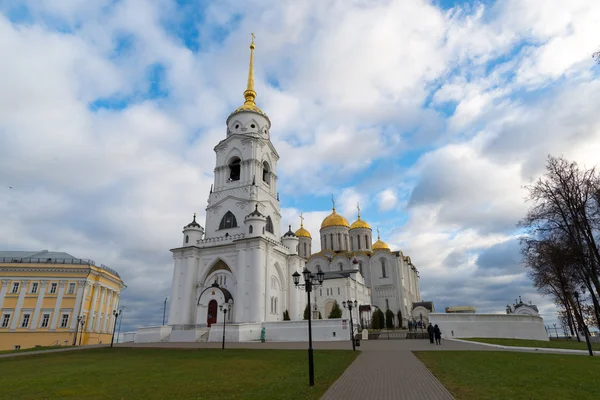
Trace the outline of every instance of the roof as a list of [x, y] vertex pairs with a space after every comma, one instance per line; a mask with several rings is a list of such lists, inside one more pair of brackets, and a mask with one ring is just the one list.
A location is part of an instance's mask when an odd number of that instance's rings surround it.
[[350, 278], [352, 274], [353, 274], [359, 271], [356, 269], [357, 270], [336, 271], [330, 271], [324, 272], [324, 280], [335, 279], [346, 278]]
[[515, 310], [520, 307], [525, 306], [531, 308], [533, 308], [536, 312], [540, 312], [539, 311], [536, 305], [530, 304], [526, 304], [521, 302], [521, 303], [515, 305], [514, 308]]
[[282, 236], [285, 237], [296, 237], [296, 235], [291, 229], [291, 225], [289, 225], [289, 229], [288, 232], [287, 232]]
[[413, 303], [412, 308], [413, 310], [418, 307], [420, 307], [420, 306], [425, 308], [432, 312], [434, 311], [433, 304], [433, 302], [429, 301], [425, 301], [421, 302], [417, 302]]
[[201, 228], [201, 225], [196, 222], [196, 215], [194, 212], [193, 221], [184, 227], [184, 229], [187, 228]]
[[341, 226], [345, 227], [350, 228], [350, 224], [348, 222], [344, 217], [339, 214], [336, 213], [336, 209], [334, 207], [332, 213], [323, 220], [321, 225], [321, 229], [328, 227], [337, 226]]
[[11, 263], [15, 262], [22, 263], [41, 263], [68, 264], [91, 265], [121, 278], [118, 272], [113, 269], [102, 264], [98, 265], [92, 260], [88, 259], [80, 259], [68, 253], [45, 250], [39, 251], [0, 251], [0, 262]]

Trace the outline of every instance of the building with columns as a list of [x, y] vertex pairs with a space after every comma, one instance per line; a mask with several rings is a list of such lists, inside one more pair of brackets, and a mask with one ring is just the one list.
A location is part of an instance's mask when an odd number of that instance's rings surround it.
[[0, 350], [8, 350], [41, 346], [106, 343], [110, 341], [114, 322], [112, 311], [118, 308], [120, 293], [125, 286], [117, 272], [103, 265], [98, 265], [91, 260], [77, 258], [67, 253], [44, 250], [42, 251], [0, 251]]
[[[371, 310], [371, 306], [392, 310], [397, 317], [399, 311], [407, 318], [413, 301], [420, 301], [418, 273], [408, 257], [397, 251], [392, 251], [382, 240], [372, 243], [371, 226], [360, 218], [351, 226], [335, 209], [323, 222], [320, 233], [321, 251], [313, 254], [311, 233], [300, 223], [299, 229], [282, 231], [277, 169], [279, 155], [271, 140], [271, 120], [255, 103], [253, 63], [255, 46], [253, 40], [250, 46], [250, 61], [247, 87], [244, 93], [244, 103], [228, 116], [224, 138], [214, 147], [216, 158], [213, 184], [208, 195], [204, 227], [197, 221], [195, 213], [192, 221], [183, 227], [181, 245], [172, 249], [174, 262], [168, 325], [163, 327], [147, 327], [138, 329], [136, 341], [184, 341], [221, 340], [222, 328], [211, 330], [211, 326], [225, 322], [228, 341], [257, 340], [265, 328], [267, 337], [297, 337], [289, 331], [291, 325], [301, 330], [304, 313], [307, 302], [306, 292], [296, 289], [291, 275], [307, 268], [316, 274], [321, 269], [325, 274], [323, 286], [312, 293], [314, 300], [311, 314], [327, 319], [334, 303], [355, 302]], [[341, 340], [349, 335], [347, 326], [332, 320], [317, 324], [325, 329], [320, 335], [328, 340]], [[344, 323], [350, 317], [358, 323], [364, 319], [356, 306], [351, 316], [348, 309], [343, 310]], [[284, 315], [290, 318], [291, 322], [284, 321]]]

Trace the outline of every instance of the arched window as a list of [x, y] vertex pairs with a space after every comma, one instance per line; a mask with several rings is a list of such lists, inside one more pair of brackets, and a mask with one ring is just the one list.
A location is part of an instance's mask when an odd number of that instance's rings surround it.
[[235, 217], [233, 213], [229, 211], [223, 216], [223, 217], [220, 223], [219, 228], [220, 229], [226, 229], [233, 228], [237, 227], [237, 222]]
[[357, 236], [357, 250], [360, 250], [361, 246], [360, 241], [360, 236]]
[[185, 243], [189, 243], [189, 237], [187, 234], [185, 238]]
[[369, 250], [370, 246], [368, 238], [368, 235], [365, 235], [365, 246], [367, 250], [368, 248]]
[[277, 302], [278, 298], [275, 298], [274, 301], [274, 314], [277, 314]]
[[267, 216], [266, 225], [266, 231], [271, 233], [274, 234], [274, 229], [271, 217], [269, 216]]
[[252, 234], [253, 232], [253, 226], [251, 225], [249, 225], [249, 233]]
[[268, 184], [270, 184], [270, 170], [269, 165], [266, 161], [264, 162], [263, 163], [263, 181], [267, 183]]
[[229, 163], [229, 170], [230, 172], [229, 181], [236, 181], [240, 180], [241, 164], [241, 159], [237, 157], [233, 157]]
[[305, 243], [303, 244], [304, 248], [304, 255], [306, 256], [308, 255], [307, 248], [307, 244]]
[[384, 278], [388, 277], [386, 275], [386, 269], [385, 260], [383, 259], [381, 259], [382, 275], [383, 279]]
[[341, 237], [341, 233], [338, 233], [338, 249], [340, 249], [341, 251], [342, 246]]
[[359, 268], [361, 275], [363, 275], [364, 277], [363, 270], [363, 262], [361, 261], [359, 261]]
[[334, 250], [333, 239], [333, 234], [330, 234], [330, 242], [331, 248], [329, 249]]
[[341, 262], [337, 265], [339, 266], [339, 270], [342, 271], [343, 271], [343, 263]]

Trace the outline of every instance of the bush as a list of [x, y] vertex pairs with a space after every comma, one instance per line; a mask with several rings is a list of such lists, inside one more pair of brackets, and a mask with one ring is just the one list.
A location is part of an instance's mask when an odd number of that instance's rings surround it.
[[336, 300], [328, 317], [329, 318], [341, 318], [342, 316], [342, 311], [337, 302]]
[[288, 310], [286, 309], [283, 314], [283, 320], [285, 321], [289, 321], [290, 319]]
[[383, 312], [379, 309], [377, 309], [372, 315], [372, 322], [371, 320], [372, 329], [382, 329], [384, 326], [384, 316]]
[[303, 318], [304, 320], [308, 320], [310, 311], [308, 305], [308, 303], [305, 308]]
[[389, 309], [387, 309], [385, 315], [385, 325], [387, 329], [391, 329], [394, 328], [394, 313]]
[[322, 316], [321, 312], [319, 310], [318, 315], [318, 319], [322, 320], [323, 319]]
[[399, 310], [397, 314], [398, 320], [399, 328], [402, 328], [403, 323], [402, 312], [400, 311]]

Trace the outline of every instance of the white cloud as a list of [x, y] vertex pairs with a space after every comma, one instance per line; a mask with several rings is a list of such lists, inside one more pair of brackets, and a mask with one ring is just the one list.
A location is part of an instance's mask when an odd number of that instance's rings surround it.
[[395, 190], [391, 188], [388, 188], [378, 194], [379, 208], [380, 211], [388, 211], [392, 209], [397, 205], [398, 201], [397, 195]]

